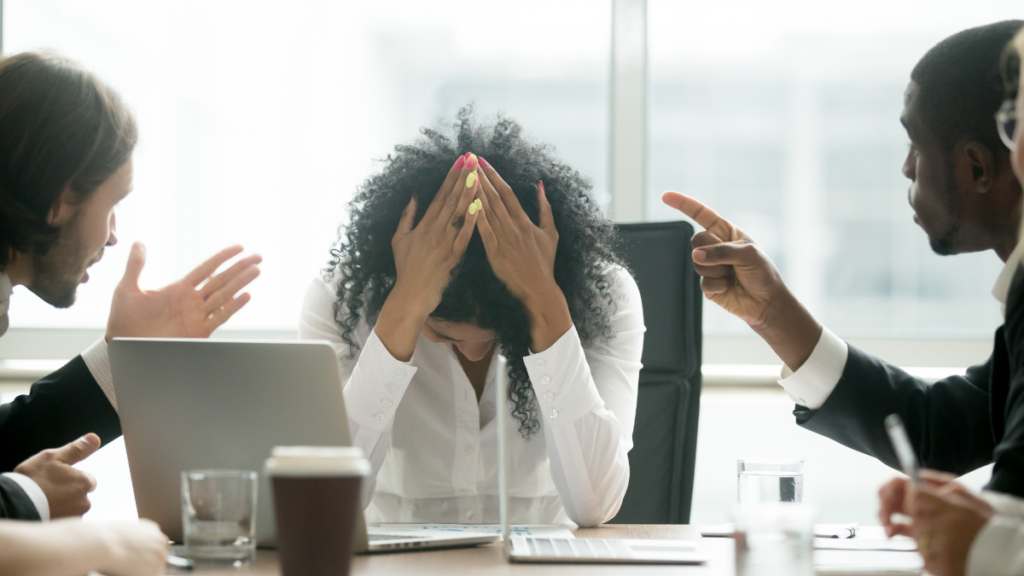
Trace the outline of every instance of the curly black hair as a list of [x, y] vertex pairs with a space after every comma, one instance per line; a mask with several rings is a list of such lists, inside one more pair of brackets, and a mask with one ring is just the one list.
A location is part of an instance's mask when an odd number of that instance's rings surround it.
[[[397, 278], [391, 242], [403, 211], [413, 195], [417, 198], [416, 223], [420, 221], [456, 159], [468, 151], [485, 158], [515, 193], [527, 215], [536, 224], [539, 220], [537, 180], [543, 180], [559, 236], [554, 273], [582, 342], [611, 338], [610, 317], [615, 305], [612, 283], [613, 265], [624, 266], [616, 251], [616, 233], [590, 196], [591, 181], [555, 157], [551, 146], [528, 141], [517, 121], [500, 116], [490, 125], [477, 122], [472, 105], [461, 108], [449, 136], [444, 127], [420, 130], [423, 137], [411, 145], [399, 145], [384, 161], [383, 170], [365, 181], [350, 204], [350, 222], [339, 229], [339, 239], [330, 252], [332, 257], [323, 272], [325, 281], [336, 281], [335, 318], [353, 356], [359, 347], [353, 336], [361, 319], [373, 326]], [[494, 332], [503, 354], [508, 358], [510, 382], [508, 396], [521, 434], [527, 439], [540, 430], [539, 410], [523, 359], [530, 354], [530, 325], [525, 307], [492, 272], [479, 232], [475, 230], [463, 260], [455, 269], [432, 318], [453, 323], [471, 323]]]

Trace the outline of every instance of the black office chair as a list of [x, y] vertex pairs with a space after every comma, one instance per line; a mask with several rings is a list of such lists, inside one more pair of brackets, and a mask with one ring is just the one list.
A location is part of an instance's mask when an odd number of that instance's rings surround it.
[[616, 225], [624, 244], [620, 253], [634, 273], [642, 298], [646, 329], [639, 385], [639, 395], [633, 436], [634, 446], [629, 454], [630, 480], [621, 509], [612, 522], [626, 524], [685, 524], [689, 522], [693, 488], [697, 433], [701, 389], [702, 311], [703, 298], [691, 260], [690, 240], [694, 229], [688, 222], [657, 222]]

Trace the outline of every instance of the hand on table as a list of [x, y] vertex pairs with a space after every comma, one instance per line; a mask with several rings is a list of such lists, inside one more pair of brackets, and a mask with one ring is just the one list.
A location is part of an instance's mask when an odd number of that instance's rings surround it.
[[106, 560], [97, 571], [108, 576], [158, 576], [166, 573], [166, 561], [168, 550], [168, 537], [162, 533], [158, 525], [151, 521], [142, 519], [137, 522], [125, 522], [98, 527], [106, 553]]
[[396, 359], [408, 361], [411, 357], [423, 323], [432, 311], [440, 304], [442, 295], [450, 280], [452, 269], [461, 262], [479, 217], [479, 212], [468, 213], [479, 186], [478, 159], [473, 154], [456, 161], [421, 220], [414, 226], [417, 204], [416, 197], [412, 198], [403, 213], [392, 242], [396, 268], [396, 284], [386, 300], [374, 329], [383, 344]]
[[694, 269], [701, 277], [701, 288], [706, 297], [744, 321], [760, 335], [792, 370], [797, 370], [811, 354], [820, 337], [822, 328], [792, 294], [786, 286], [776, 266], [750, 237], [737, 227], [698, 201], [679, 193], [670, 191], [663, 194], [662, 199], [664, 203], [691, 218], [706, 230], [694, 235], [691, 241]]
[[251, 255], [238, 261], [228, 269], [214, 275], [218, 268], [244, 249], [240, 246], [234, 246], [223, 250], [189, 273], [186, 277], [159, 290], [142, 290], [138, 285], [146, 257], [145, 245], [136, 242], [132, 248], [124, 276], [115, 291], [107, 328], [106, 337], [108, 341], [116, 337], [174, 337], [205, 338], [229, 319], [251, 299], [248, 293], [236, 294], [261, 274], [258, 265], [262, 259], [259, 255]]
[[484, 163], [482, 173], [482, 190], [483, 218], [479, 220], [478, 227], [491, 267], [495, 274], [526, 307], [531, 321], [531, 350], [535, 353], [545, 351], [572, 327], [572, 319], [563, 293], [554, 278], [554, 267], [559, 236], [555, 226], [551, 207], [542, 181], [537, 182], [537, 193], [540, 210], [539, 224], [534, 224], [527, 215], [513, 191], [492, 167]]
[[90, 433], [60, 448], [44, 450], [19, 464], [13, 471], [30, 478], [36, 483], [46, 496], [49, 506], [51, 519], [84, 515], [92, 506], [87, 495], [96, 488], [96, 480], [89, 474], [71, 467], [97, 451], [101, 443], [98, 435]]

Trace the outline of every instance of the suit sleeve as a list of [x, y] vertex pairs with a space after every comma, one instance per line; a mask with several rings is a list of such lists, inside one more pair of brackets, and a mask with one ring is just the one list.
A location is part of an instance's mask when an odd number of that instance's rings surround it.
[[1002, 379], [994, 379], [991, 386], [993, 433], [999, 441], [994, 450], [994, 463], [992, 477], [986, 489], [1024, 498], [1024, 273], [1019, 265], [1009, 291], [1006, 313], [1006, 322], [1003, 328], [1009, 375]]
[[32, 500], [16, 481], [6, 476], [0, 476], [0, 518], [7, 519], [30, 520], [40, 520], [40, 517]]
[[994, 448], [989, 399], [989, 381], [994, 359], [968, 369], [965, 375], [949, 377], [930, 384], [851, 346], [847, 362], [837, 386], [819, 409], [813, 410], [798, 405], [794, 412], [799, 425], [830, 438], [846, 446], [877, 458], [891, 467], [900, 469], [884, 425], [884, 418], [893, 413], [899, 414], [906, 426], [917, 455], [924, 467], [961, 475], [991, 462]]
[[117, 414], [80, 355], [58, 370], [33, 384], [29, 394], [20, 396], [12, 402], [0, 406], [0, 472], [11, 471], [24, 460], [45, 449], [59, 447], [90, 432], [97, 433], [104, 445], [121, 435], [121, 429]]

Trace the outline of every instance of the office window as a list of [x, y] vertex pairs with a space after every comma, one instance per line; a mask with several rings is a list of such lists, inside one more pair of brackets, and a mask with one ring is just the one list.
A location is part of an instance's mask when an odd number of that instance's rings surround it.
[[54, 310], [19, 288], [11, 314], [12, 327], [105, 327], [111, 292], [121, 276], [131, 241], [145, 240], [150, 252], [143, 284], [154, 288], [180, 277], [220, 247], [239, 242], [264, 256], [263, 274], [251, 288], [254, 300], [228, 324], [228, 328], [295, 330], [304, 289], [324, 264], [351, 195], [395, 145], [415, 139], [419, 127], [453, 121], [458, 107], [473, 101], [483, 118], [502, 112], [519, 120], [533, 137], [556, 144], [559, 154], [593, 180], [597, 199], [607, 205], [608, 101], [611, 1], [576, 0], [555, 2], [471, 3], [452, 1], [327, 2], [163, 1], [104, 0], [8, 0], [3, 4], [5, 53], [49, 47], [86, 65], [118, 90], [137, 114], [142, 139], [135, 155], [135, 190], [118, 211], [119, 246], [109, 250], [80, 291], [78, 304], [67, 311]]
[[[965, 28], [1019, 16], [1019, 4], [1001, 0], [981, 4], [911, 0], [896, 2], [871, 1], [843, 4], [790, 0], [769, 3], [743, 0], [704, 3], [648, 0], [649, 85], [650, 89], [648, 219], [675, 219], [679, 215], [659, 202], [662, 190], [674, 189], [702, 200], [750, 233], [776, 262], [790, 286], [824, 323], [842, 336], [988, 337], [1002, 318], [988, 291], [1003, 265], [992, 252], [943, 259], [931, 253], [924, 233], [913, 222], [901, 169], [909, 141], [899, 121], [905, 87], [914, 64], [935, 42]], [[714, 305], [707, 305], [704, 326], [706, 335], [750, 334], [746, 326]]]

